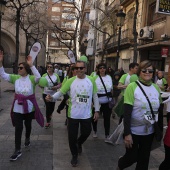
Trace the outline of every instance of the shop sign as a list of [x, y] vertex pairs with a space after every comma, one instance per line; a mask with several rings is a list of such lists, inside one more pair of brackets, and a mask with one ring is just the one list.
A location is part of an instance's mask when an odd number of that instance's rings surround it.
[[170, 0], [157, 0], [156, 7], [156, 13], [167, 14], [165, 15], [170, 15]]
[[161, 56], [163, 57], [167, 57], [169, 52], [169, 48], [167, 47], [162, 47], [161, 52]]

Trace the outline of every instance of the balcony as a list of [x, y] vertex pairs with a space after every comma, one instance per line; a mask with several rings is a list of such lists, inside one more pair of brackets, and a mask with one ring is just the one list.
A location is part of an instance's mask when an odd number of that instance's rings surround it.
[[[120, 45], [129, 45], [133, 44], [133, 38], [132, 29], [127, 29], [121, 32], [121, 36]], [[114, 35], [116, 36], [113, 36], [107, 46], [107, 49], [116, 47], [118, 44], [118, 34]], [[106, 39], [105, 43], [107, 41]]]
[[123, 6], [125, 5], [126, 6], [132, 3], [133, 2], [135, 1], [133, 0], [120, 0], [120, 5]]
[[103, 49], [103, 42], [99, 42], [101, 43], [97, 43], [97, 45], [96, 50], [99, 51]]

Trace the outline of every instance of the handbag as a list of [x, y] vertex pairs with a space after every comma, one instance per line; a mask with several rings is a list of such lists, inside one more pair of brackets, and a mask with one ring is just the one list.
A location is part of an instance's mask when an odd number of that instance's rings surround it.
[[[153, 125], [154, 127], [154, 134], [156, 141], [160, 142], [161, 141], [163, 137], [163, 133], [160, 128], [158, 124], [159, 123], [155, 121]], [[143, 89], [139, 83], [139, 82], [136, 81], [136, 83], [139, 87], [143, 93], [147, 100], [148, 101], [152, 116], [153, 120], [155, 120], [155, 117], [152, 106], [150, 102], [148, 97]]]
[[[108, 101], [109, 107], [111, 110], [115, 105], [115, 101], [113, 97], [112, 96], [109, 96], [104, 83], [103, 80], [99, 74], [99, 77], [102, 83], [105, 90], [106, 94], [108, 98], [109, 103]], [[113, 99], [109, 100], [110, 97], [111, 97]]]
[[56, 81], [55, 84], [49, 75], [47, 71], [47, 74], [49, 78], [53, 84], [53, 86], [57, 86], [58, 84]]

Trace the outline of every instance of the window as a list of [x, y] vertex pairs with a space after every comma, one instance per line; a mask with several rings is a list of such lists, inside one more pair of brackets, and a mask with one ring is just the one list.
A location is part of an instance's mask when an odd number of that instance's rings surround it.
[[62, 27], [67, 28], [73, 29], [74, 27], [74, 23], [70, 22], [63, 22], [62, 25]]
[[63, 12], [68, 12], [72, 11], [72, 8], [66, 7], [65, 7]]
[[74, 0], [63, 0], [66, 2], [74, 2]]
[[52, 0], [52, 2], [59, 3], [61, 3], [61, 0]]
[[69, 46], [70, 44], [70, 40], [62, 40], [63, 43], [62, 42], [61, 45], [65, 45], [63, 44], [64, 43]]
[[85, 16], [86, 20], [89, 20], [89, 13], [85, 13]]
[[60, 12], [60, 8], [58, 7], [52, 7], [52, 12]]
[[75, 19], [75, 15], [74, 14], [62, 13], [62, 18], [65, 19], [70, 20], [74, 20]]
[[60, 21], [60, 16], [51, 16], [51, 20], [55, 21], [53, 20], [57, 21]]
[[149, 5], [148, 13], [149, 11], [148, 16], [148, 25], [151, 25], [159, 22], [166, 19], [166, 16], [162, 14], [155, 13], [156, 6], [156, 2], [155, 2]]
[[51, 41], [50, 44], [50, 46], [58, 46], [59, 44], [59, 43], [55, 41]]

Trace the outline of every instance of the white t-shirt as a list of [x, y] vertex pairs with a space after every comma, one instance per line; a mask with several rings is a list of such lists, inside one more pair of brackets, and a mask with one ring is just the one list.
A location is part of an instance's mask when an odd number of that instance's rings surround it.
[[58, 75], [61, 76], [62, 76], [62, 70], [58, 70]]
[[[112, 79], [109, 75], [105, 75], [107, 76], [101, 77], [105, 85], [107, 92], [111, 92], [112, 88], [113, 89]], [[106, 94], [104, 87], [101, 81], [99, 76], [98, 75], [94, 77], [97, 87], [97, 94]], [[99, 97], [99, 102], [100, 104], [107, 103], [108, 103], [108, 97], [106, 96], [102, 96], [104, 97]]]
[[[134, 82], [130, 84], [127, 86], [124, 96], [124, 103], [128, 104], [133, 105], [133, 110], [131, 114], [131, 130], [132, 134], [143, 135], [145, 135], [153, 133], [154, 131], [152, 124], [154, 123], [154, 121], [151, 114], [149, 104], [146, 98], [141, 90], [138, 85]], [[150, 101], [154, 112], [157, 113], [158, 109], [160, 105], [160, 91], [159, 87], [155, 84], [153, 84], [150, 86], [146, 86], [140, 83], [140, 84], [147, 95]], [[158, 114], [155, 114], [155, 118], [157, 122], [158, 119]]]
[[[49, 76], [51, 75], [47, 76], [49, 75], [45, 74], [41, 77], [45, 77], [47, 79], [48, 85], [47, 87], [44, 87], [44, 92], [42, 93], [52, 95], [57, 91], [55, 90], [53, 90], [50, 88], [54, 86], [54, 84], [52, 84], [58, 82], [56, 83], [60, 83], [60, 79], [59, 79], [58, 75], [53, 73], [53, 75]], [[51, 77], [52, 81], [50, 80]], [[50, 76], [50, 78], [48, 77]], [[51, 82], [53, 81], [53, 83]]]
[[[2, 66], [0, 69], [0, 74], [2, 77], [4, 79], [15, 85], [15, 93], [17, 94], [21, 94], [25, 96], [28, 96], [33, 94], [34, 93], [36, 82], [37, 84], [41, 76], [37, 69], [36, 70], [35, 66], [32, 66], [31, 69], [34, 75], [28, 75], [25, 77], [21, 77], [20, 75], [8, 74], [4, 72], [4, 68]], [[23, 105], [19, 105], [18, 102], [18, 100], [16, 100], [14, 104], [14, 108], [13, 109], [14, 112], [24, 114], [24, 112]], [[27, 100], [28, 107], [28, 111], [29, 113], [33, 111], [33, 105], [31, 101], [29, 100]]]
[[69, 100], [68, 117], [76, 119], [87, 119], [91, 117], [92, 116], [91, 107], [92, 101], [92, 97], [93, 93], [96, 93], [97, 91], [96, 85], [92, 78], [93, 77], [87, 76], [83, 79], [80, 79], [76, 76], [67, 80], [65, 84], [62, 86], [61, 90], [60, 90], [62, 94], [66, 94], [69, 90], [70, 92], [69, 96], [70, 96]]

